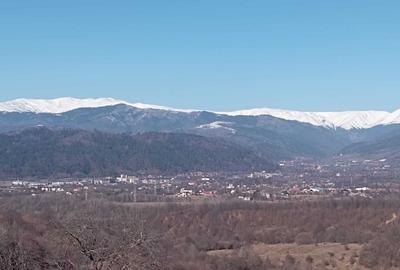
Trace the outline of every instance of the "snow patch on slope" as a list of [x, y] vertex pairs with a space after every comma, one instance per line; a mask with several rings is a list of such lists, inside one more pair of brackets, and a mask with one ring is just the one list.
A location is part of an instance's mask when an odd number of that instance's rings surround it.
[[228, 126], [232, 124], [231, 122], [218, 121], [210, 123], [198, 126], [197, 128], [206, 129], [223, 129], [227, 130], [232, 133], [236, 133], [236, 130], [232, 128], [225, 126], [228, 125]]

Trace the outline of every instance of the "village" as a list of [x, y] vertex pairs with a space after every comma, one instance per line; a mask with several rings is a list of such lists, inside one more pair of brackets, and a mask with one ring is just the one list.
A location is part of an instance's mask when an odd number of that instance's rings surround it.
[[262, 171], [246, 172], [193, 172], [174, 175], [154, 175], [146, 174], [99, 177], [68, 178], [56, 179], [18, 179], [4, 180], [0, 182], [0, 196], [8, 196], [17, 194], [35, 196], [50, 193], [57, 193], [84, 199], [93, 198], [105, 198], [120, 202], [170, 202], [212, 200], [274, 201], [275, 200], [307, 200], [327, 198], [339, 198], [356, 196], [372, 198], [388, 196], [400, 193], [400, 170], [386, 163], [386, 160], [350, 160], [338, 158], [325, 163], [304, 159], [300, 159], [281, 162], [277, 171], [271, 172]]

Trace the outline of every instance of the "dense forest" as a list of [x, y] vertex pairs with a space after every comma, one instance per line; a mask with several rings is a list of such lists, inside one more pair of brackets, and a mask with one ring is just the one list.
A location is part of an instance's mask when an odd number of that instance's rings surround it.
[[[26, 270], [45, 269], [159, 269], [217, 270], [228, 269], [236, 270], [271, 269], [398, 269], [400, 265], [400, 226], [398, 216], [400, 200], [368, 200], [364, 199], [335, 201], [260, 203], [230, 202], [219, 203], [147, 205], [117, 204], [107, 200], [87, 200], [54, 194], [35, 197], [12, 197], [0, 199], [0, 269], [22, 269]], [[321, 250], [331, 245], [340, 248], [327, 254], [320, 263], [315, 253], [299, 260], [296, 253], [287, 252], [278, 260], [272, 256], [273, 248], [292, 244], [297, 250], [314, 248]], [[340, 266], [343, 261], [349, 262], [346, 268]], [[260, 245], [268, 248], [260, 253]]]
[[134, 135], [124, 134], [111, 134], [67, 129], [55, 130], [39, 127], [14, 133], [0, 134], [0, 177], [47, 176], [105, 176], [143, 172], [152, 172], [173, 173], [191, 171], [237, 171], [255, 169], [273, 169], [273, 164], [267, 160], [256, 155], [248, 149], [224, 141], [224, 140], [180, 133], [159, 133], [153, 132]]

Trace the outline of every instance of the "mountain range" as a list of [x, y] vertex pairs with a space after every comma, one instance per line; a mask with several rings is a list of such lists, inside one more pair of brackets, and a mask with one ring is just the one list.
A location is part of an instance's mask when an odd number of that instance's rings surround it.
[[[245, 115], [246, 116], [254, 116], [267, 115], [287, 120], [291, 120], [329, 128], [358, 129], [369, 128], [382, 125], [400, 124], [400, 110], [392, 112], [380, 111], [355, 111], [333, 112], [306, 112], [298, 111], [263, 108], [243, 110], [229, 112], [212, 112], [214, 113], [235, 116]], [[98, 98], [80, 99], [67, 97], [48, 100], [44, 99], [17, 99], [0, 103], [0, 112], [23, 112], [46, 113], [61, 113], [81, 108], [92, 108], [117, 105], [118, 104], [123, 104], [140, 109], [154, 109], [188, 113], [202, 110], [188, 110], [176, 109], [162, 106], [139, 103], [132, 103], [122, 100], [110, 98]]]
[[[243, 156], [244, 151], [248, 154], [247, 161], [251, 160], [256, 168], [271, 168], [281, 160], [300, 157], [319, 158], [327, 158], [342, 154], [368, 158], [373, 157], [388, 158], [394, 161], [400, 160], [400, 155], [395, 155], [392, 149], [400, 149], [400, 112], [349, 112], [323, 113], [301, 112], [266, 109], [258, 109], [225, 113], [199, 110], [183, 110], [137, 103], [130, 103], [110, 98], [90, 99], [61, 98], [52, 100], [42, 100], [22, 99], [0, 103], [0, 132], [7, 136], [23, 133], [30, 139], [34, 138], [24, 130], [43, 127], [54, 132], [60, 132], [64, 130], [75, 130], [81, 132], [108, 134], [105, 138], [115, 141], [115, 136], [136, 136], [149, 133], [182, 135], [197, 136], [215, 145], [215, 149], [219, 151], [218, 144], [224, 144], [233, 149], [232, 155]], [[205, 166], [180, 166], [177, 162], [172, 165], [185, 170], [205, 169], [216, 170], [207, 160], [208, 155], [218, 157], [216, 164], [222, 164], [221, 169], [236, 169], [252, 168], [251, 164], [237, 159], [231, 160], [228, 154], [217, 155], [217, 153], [203, 148], [205, 144], [192, 140], [191, 146], [197, 145], [191, 151], [205, 153], [200, 159]], [[148, 165], [143, 167], [152, 170], [167, 168], [154, 164], [155, 160], [140, 154], [136, 159], [137, 164], [141, 158], [149, 160]], [[135, 165], [126, 164], [120, 168], [139, 168]], [[179, 160], [172, 156], [170, 157], [163, 152], [165, 159]], [[160, 141], [168, 149], [170, 141]], [[92, 165], [94, 156], [86, 155], [89, 159]], [[98, 151], [102, 152], [101, 144], [97, 144]], [[188, 156], [190, 151], [183, 152]], [[40, 139], [47, 140], [44, 135]], [[181, 145], [177, 142], [174, 147]]]

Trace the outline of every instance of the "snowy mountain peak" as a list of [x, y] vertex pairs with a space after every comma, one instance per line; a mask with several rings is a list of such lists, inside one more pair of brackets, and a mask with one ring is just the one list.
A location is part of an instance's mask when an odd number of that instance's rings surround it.
[[328, 121], [322, 116], [317, 113], [309, 112], [305, 112], [286, 110], [275, 109], [265, 108], [257, 108], [255, 109], [243, 110], [225, 113], [226, 114], [234, 116], [242, 115], [251, 116], [267, 115], [287, 120], [297, 121], [300, 122], [307, 123], [318, 126], [322, 126], [332, 128], [336, 127], [329, 121]]
[[120, 104], [125, 102], [111, 98], [100, 98], [80, 99], [68, 97], [62, 97], [64, 98], [50, 99], [17, 99], [10, 101], [0, 103], [0, 111], [13, 112], [23, 112], [46, 113], [60, 113], [72, 110], [79, 108], [89, 108], [107, 106]]
[[17, 99], [0, 103], [0, 111], [9, 112], [22, 112], [45, 113], [61, 113], [69, 111], [80, 108], [93, 108], [100, 107], [111, 106], [119, 104], [124, 104], [138, 108], [143, 109], [156, 109], [161, 110], [182, 111], [189, 112], [186, 110], [177, 110], [161, 106], [145, 104], [141, 103], [130, 103], [122, 100], [111, 98], [94, 98], [80, 99], [69, 97], [61, 97], [63, 98], [49, 99]]
[[334, 112], [308, 112], [285, 110], [263, 108], [244, 110], [225, 113], [232, 116], [238, 115], [250, 115], [254, 116], [259, 115], [268, 115], [282, 119], [296, 121], [329, 128], [357, 129], [370, 128], [379, 125], [395, 124], [400, 123], [400, 110], [393, 113], [382, 111], [356, 111]]

